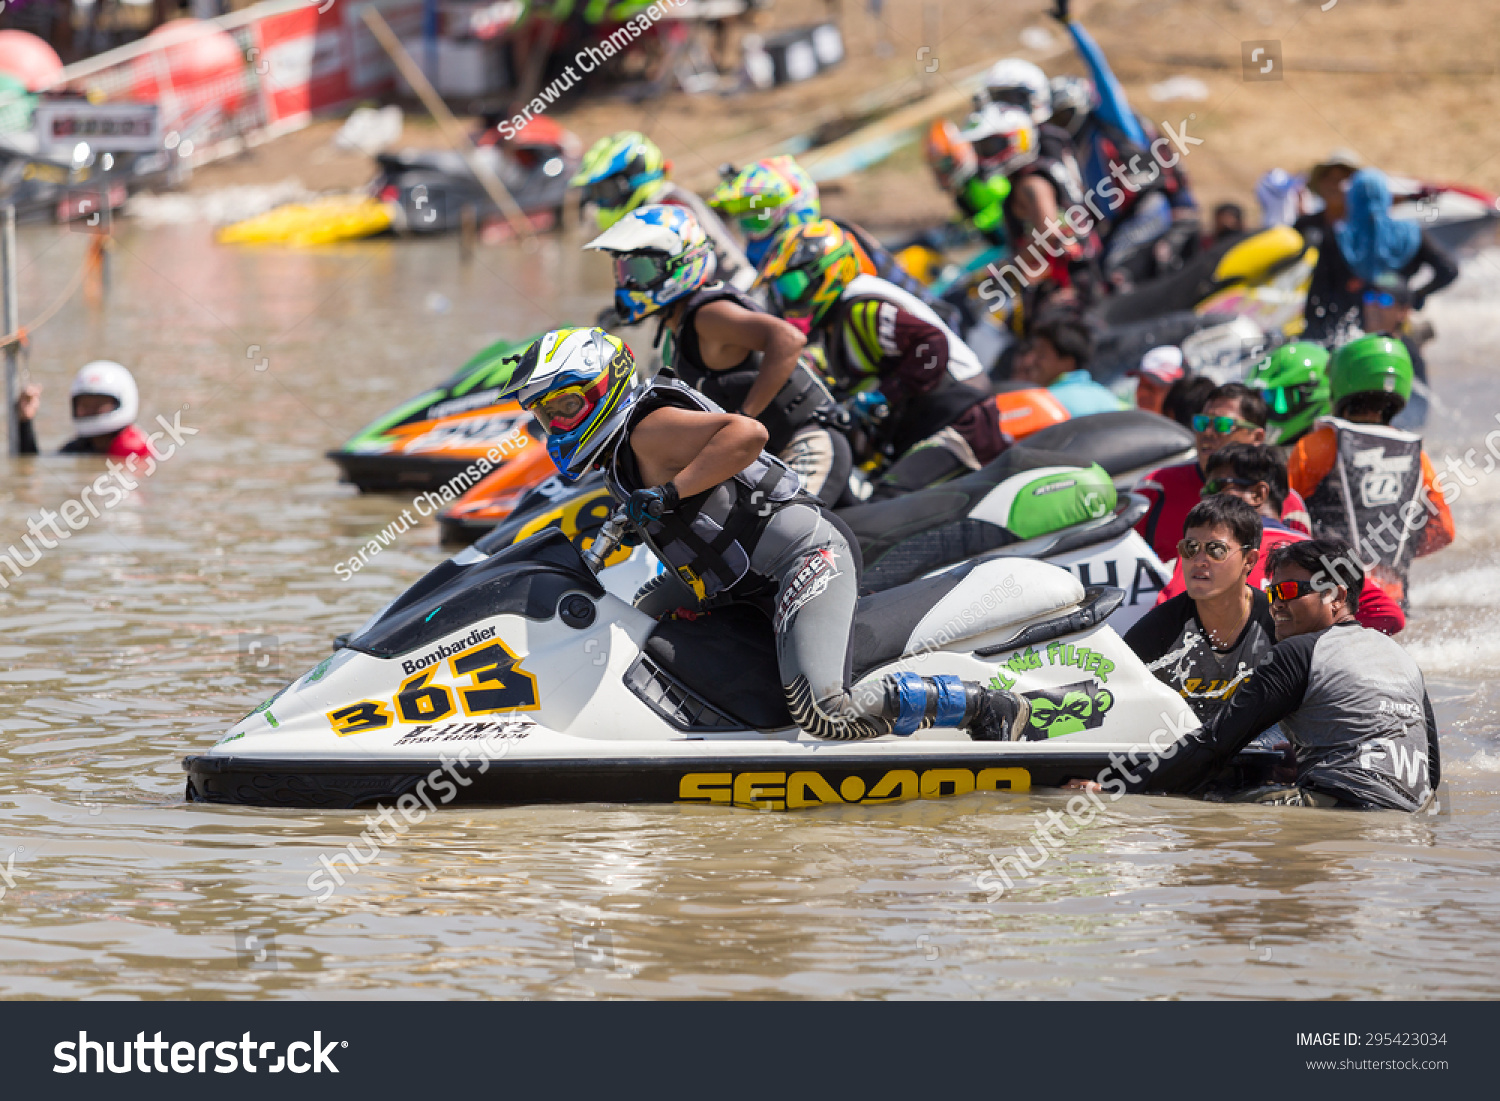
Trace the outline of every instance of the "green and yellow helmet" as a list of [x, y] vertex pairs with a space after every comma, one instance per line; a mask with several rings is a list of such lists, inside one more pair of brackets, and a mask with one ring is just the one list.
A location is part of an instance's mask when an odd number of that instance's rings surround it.
[[790, 155], [780, 155], [752, 163], [722, 182], [707, 201], [718, 212], [737, 221], [749, 242], [765, 242], [782, 229], [817, 220], [821, 217], [817, 185], [803, 168]]
[[1295, 342], [1281, 346], [1254, 365], [1247, 379], [1247, 385], [1260, 391], [1268, 406], [1267, 442], [1284, 446], [1295, 441], [1311, 429], [1317, 418], [1329, 412], [1331, 405], [1330, 388], [1327, 373], [1329, 354], [1323, 346], [1309, 342]]
[[1354, 395], [1369, 392], [1390, 394], [1400, 399], [1400, 408], [1404, 406], [1411, 396], [1414, 373], [1409, 352], [1401, 341], [1386, 335], [1371, 334], [1358, 338], [1338, 349], [1332, 358], [1329, 368], [1330, 397], [1336, 415], [1343, 400]]
[[600, 139], [586, 152], [580, 169], [570, 181], [570, 186], [582, 188], [584, 202], [594, 204], [599, 227], [606, 230], [631, 210], [648, 202], [660, 189], [670, 166], [655, 143], [640, 132], [624, 131]]
[[758, 283], [767, 286], [771, 309], [806, 334], [822, 322], [853, 279], [862, 272], [861, 253], [852, 238], [832, 220], [821, 219], [790, 228], [779, 237], [760, 270]]

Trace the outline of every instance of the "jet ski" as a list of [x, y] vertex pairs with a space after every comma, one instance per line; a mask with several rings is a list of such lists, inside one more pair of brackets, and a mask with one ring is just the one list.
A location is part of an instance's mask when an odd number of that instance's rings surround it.
[[1478, 189], [1461, 185], [1429, 183], [1405, 177], [1387, 177], [1395, 203], [1390, 212], [1395, 219], [1419, 222], [1423, 230], [1448, 249], [1457, 251], [1475, 242], [1480, 235], [1493, 229], [1500, 216], [1500, 198]]
[[779, 685], [771, 627], [760, 610], [737, 604], [689, 619], [653, 620], [604, 589], [594, 571], [625, 530], [623, 515], [614, 515], [586, 554], [561, 530], [546, 530], [489, 554], [471, 547], [430, 572], [323, 661], [234, 724], [210, 750], [184, 759], [187, 799], [196, 802], [348, 809], [556, 803], [674, 803], [784, 810], [822, 805], [870, 805], [983, 791], [1019, 792], [1101, 774], [1115, 755], [1135, 751], [1143, 762], [1198, 725], [1185, 700], [1153, 677], [1106, 621], [1123, 594], [1107, 586], [1086, 587], [1064, 569], [1023, 558], [989, 556], [860, 600], [854, 632], [853, 670], [860, 679], [900, 670], [953, 675], [1020, 692], [1032, 703], [1032, 720], [1021, 741], [976, 743], [961, 731], [932, 729], [860, 742], [818, 742], [793, 726]]
[[[978, 472], [901, 497], [838, 510], [858, 540], [864, 560], [863, 588], [868, 592], [886, 590], [983, 554], [1042, 559], [1074, 572], [1083, 585], [1121, 586], [1125, 594], [1110, 622], [1122, 632], [1153, 607], [1170, 574], [1133, 527], [1149, 506], [1143, 497], [1120, 493], [1117, 485], [1133, 486], [1140, 472], [1190, 456], [1191, 435], [1175, 423], [1139, 410], [1082, 417], [1034, 434], [1026, 446], [1012, 448]], [[479, 552], [490, 555], [542, 531], [555, 529], [584, 550], [602, 529], [615, 505], [597, 474], [570, 488], [555, 478], [541, 484], [475, 546]], [[599, 574], [600, 582], [627, 602], [661, 569], [647, 550], [638, 547], [631, 555], [619, 550]], [[1039, 450], [1033, 442], [1056, 443], [1057, 450]], [[1105, 430], [1091, 433], [1090, 422]]]
[[[390, 207], [397, 233], [430, 234], [456, 231], [462, 227], [465, 207], [471, 209], [480, 226], [504, 221], [504, 215], [482, 185], [464, 155], [450, 150], [410, 150], [376, 155], [377, 174], [369, 189], [372, 195]], [[568, 190], [568, 182], [579, 166], [581, 152], [577, 137], [544, 116], [533, 120], [506, 142], [493, 127], [479, 137], [475, 154], [509, 191], [516, 204], [538, 229], [549, 228], [558, 218]]]
[[495, 468], [511, 469], [530, 486], [556, 471], [537, 436], [533, 419], [513, 401], [499, 399], [504, 359], [523, 351], [535, 338], [518, 341], [500, 340], [478, 353], [447, 380], [394, 409], [360, 431], [341, 448], [326, 455], [339, 466], [343, 480], [355, 484], [361, 492], [437, 491], [443, 499], [433, 507], [446, 507]]

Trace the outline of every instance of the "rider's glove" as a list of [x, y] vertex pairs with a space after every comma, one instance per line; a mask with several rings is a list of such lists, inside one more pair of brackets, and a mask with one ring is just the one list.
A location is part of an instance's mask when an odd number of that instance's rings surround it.
[[675, 509], [679, 502], [679, 492], [673, 483], [669, 482], [660, 486], [638, 490], [631, 494], [625, 505], [628, 519], [639, 528], [659, 520], [665, 515]]
[[851, 411], [855, 419], [862, 425], [872, 427], [882, 422], [890, 414], [889, 400], [878, 390], [870, 390], [858, 393], [854, 396], [851, 407]]

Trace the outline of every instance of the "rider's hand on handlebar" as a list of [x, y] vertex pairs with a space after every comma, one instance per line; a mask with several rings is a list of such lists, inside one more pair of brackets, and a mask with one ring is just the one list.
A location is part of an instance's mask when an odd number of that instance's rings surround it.
[[635, 491], [625, 503], [625, 510], [630, 521], [638, 527], [642, 527], [661, 518], [675, 508], [679, 502], [679, 495], [674, 483], [668, 482], [663, 485]]
[[1054, 7], [1050, 10], [1048, 14], [1061, 23], [1066, 24], [1070, 21], [1069, 4], [1069, 0], [1054, 0]]
[[890, 414], [888, 399], [878, 390], [870, 390], [858, 393], [853, 397], [850, 410], [857, 422], [866, 427], [878, 425]]

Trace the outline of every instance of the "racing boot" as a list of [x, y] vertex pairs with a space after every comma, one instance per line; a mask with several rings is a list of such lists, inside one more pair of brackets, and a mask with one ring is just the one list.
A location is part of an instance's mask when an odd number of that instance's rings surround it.
[[1018, 741], [1024, 738], [1030, 722], [1031, 702], [1023, 696], [1008, 691], [990, 689], [970, 683], [967, 687], [967, 704], [962, 726], [974, 741]]

